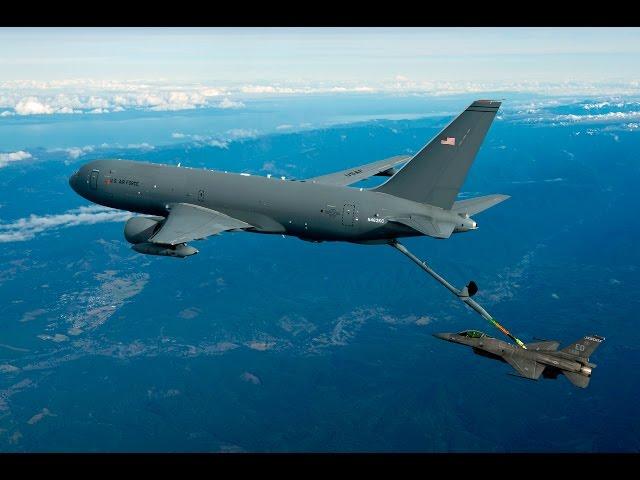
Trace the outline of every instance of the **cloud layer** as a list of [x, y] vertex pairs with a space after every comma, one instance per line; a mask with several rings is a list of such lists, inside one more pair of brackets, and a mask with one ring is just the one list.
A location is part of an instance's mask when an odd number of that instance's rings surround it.
[[6, 223], [0, 223], [0, 243], [27, 241], [32, 239], [42, 233], [52, 230], [82, 225], [89, 225], [107, 222], [119, 222], [124, 221], [131, 217], [131, 213], [100, 206], [84, 206], [78, 208], [69, 210], [61, 214], [45, 215], [41, 216], [32, 214], [28, 217], [19, 219]]
[[[350, 93], [355, 94], [388, 93], [399, 94], [425, 94], [435, 96], [491, 92], [544, 94], [553, 96], [568, 95], [602, 96], [607, 95], [640, 95], [640, 81], [616, 82], [540, 82], [534, 81], [514, 82], [429, 81], [412, 79], [399, 74], [368, 85], [345, 81], [341, 83], [273, 83], [234, 85], [181, 84], [177, 83], [138, 81], [114, 81], [83, 79], [76, 79], [52, 81], [0, 81], [0, 117], [61, 114], [98, 114], [120, 112], [130, 110], [170, 111], [204, 108], [233, 109], [245, 108], [245, 102], [257, 97], [289, 95], [332, 94]], [[584, 109], [598, 109], [615, 103], [594, 102], [584, 105]]]
[[21, 150], [16, 152], [6, 153], [0, 153], [0, 168], [5, 167], [11, 163], [18, 162], [25, 160], [31, 159], [34, 157], [30, 153]]
[[135, 81], [125, 82], [84, 80], [80, 79], [45, 82], [21, 81], [12, 81], [0, 82], [0, 117], [60, 114], [97, 114], [119, 112], [130, 110], [173, 111], [208, 107], [225, 109], [234, 108], [243, 108], [245, 104], [232, 98], [223, 90], [207, 86], [197, 85], [181, 85]]

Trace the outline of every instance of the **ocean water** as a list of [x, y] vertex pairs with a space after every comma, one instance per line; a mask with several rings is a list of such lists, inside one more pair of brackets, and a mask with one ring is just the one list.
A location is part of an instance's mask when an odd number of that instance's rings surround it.
[[476, 299], [521, 339], [557, 339], [564, 345], [592, 332], [607, 338], [591, 359], [597, 364], [589, 389], [576, 389], [564, 378], [534, 382], [513, 377], [509, 366], [474, 355], [463, 347], [436, 340], [431, 333], [475, 328], [500, 335], [400, 254], [389, 247], [327, 243], [313, 244], [290, 238], [230, 232], [196, 244], [201, 254], [185, 260], [141, 256], [131, 250], [122, 235], [123, 222], [72, 221], [86, 202], [69, 189], [67, 179], [80, 163], [106, 156], [301, 179], [419, 149], [468, 104], [468, 97], [426, 98], [357, 96], [267, 99], [237, 111], [166, 112], [21, 118], [0, 121], [1, 151], [28, 150], [34, 158], [0, 168], [0, 451], [216, 451], [637, 452], [640, 448], [640, 421], [633, 404], [640, 391], [638, 372], [640, 336], [637, 329], [639, 252], [635, 248], [640, 227], [634, 218], [640, 172], [638, 131], [623, 121], [570, 121], [556, 116], [594, 114], [584, 107], [598, 100], [584, 99], [542, 107], [532, 114], [509, 105], [493, 125], [460, 195], [509, 194], [511, 199], [476, 216], [480, 229], [442, 241], [417, 237], [404, 243], [457, 286], [474, 279], [481, 287]]

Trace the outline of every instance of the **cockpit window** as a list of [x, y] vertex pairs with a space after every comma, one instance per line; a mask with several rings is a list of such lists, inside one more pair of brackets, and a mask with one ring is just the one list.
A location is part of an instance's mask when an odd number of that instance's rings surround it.
[[488, 335], [482, 332], [475, 330], [467, 330], [465, 331], [459, 332], [459, 335], [471, 338], [477, 338], [488, 337]]

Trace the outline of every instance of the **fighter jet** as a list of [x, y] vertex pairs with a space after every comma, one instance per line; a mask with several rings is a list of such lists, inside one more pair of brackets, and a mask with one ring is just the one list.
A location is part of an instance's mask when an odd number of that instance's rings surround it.
[[[293, 236], [313, 242], [344, 241], [364, 244], [391, 243], [397, 238], [423, 235], [444, 240], [453, 234], [477, 229], [477, 222], [470, 217], [510, 197], [498, 194], [463, 200], [455, 200], [501, 103], [489, 100], [478, 100], [473, 103], [415, 155], [392, 157], [346, 170], [303, 180], [259, 176], [124, 160], [105, 159], [88, 162], [70, 177], [69, 182], [73, 190], [90, 201], [106, 206], [143, 214], [127, 220], [123, 234], [136, 252], [182, 258], [198, 253], [197, 249], [186, 243], [228, 231], [242, 231]], [[385, 183], [373, 188], [349, 187], [372, 176], [390, 177]]]
[[433, 335], [437, 338], [471, 347], [476, 354], [505, 362], [509, 364], [518, 372], [519, 376], [529, 379], [536, 380], [542, 375], [546, 378], [556, 378], [561, 373], [565, 375], [573, 385], [584, 389], [588, 386], [592, 372], [596, 365], [589, 362], [589, 357], [602, 342], [605, 338], [595, 335], [588, 335], [558, 352], [559, 342], [555, 341], [542, 341], [526, 344], [526, 349], [489, 336], [482, 332], [475, 330], [467, 330], [459, 333], [438, 333]]

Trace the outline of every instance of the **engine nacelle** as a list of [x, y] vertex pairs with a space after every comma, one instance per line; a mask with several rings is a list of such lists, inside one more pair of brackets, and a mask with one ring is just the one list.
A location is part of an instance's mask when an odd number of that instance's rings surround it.
[[125, 238], [129, 243], [136, 244], [147, 242], [151, 236], [155, 234], [161, 227], [164, 220], [164, 217], [149, 217], [137, 216], [129, 219], [125, 224], [124, 233]]

